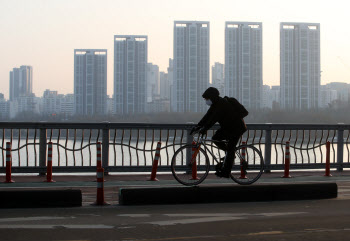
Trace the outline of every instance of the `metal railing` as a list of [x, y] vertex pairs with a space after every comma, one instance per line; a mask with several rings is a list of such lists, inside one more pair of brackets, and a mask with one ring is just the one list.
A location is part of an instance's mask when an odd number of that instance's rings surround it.
[[[96, 142], [102, 142], [102, 165], [107, 172], [150, 172], [156, 148], [157, 142], [162, 142], [161, 156], [159, 162], [158, 171], [170, 171], [170, 164], [173, 153], [182, 145], [191, 143], [193, 138], [188, 134], [194, 124], [156, 124], [134, 123], [50, 123], [46, 122], [32, 123], [2, 122], [0, 126], [0, 172], [5, 173], [5, 146], [8, 141], [12, 143], [12, 172], [17, 173], [46, 173], [47, 143], [52, 142], [54, 146], [53, 155], [53, 172], [96, 172]], [[276, 124], [248, 124], [248, 130], [240, 140], [255, 146], [263, 153], [267, 171], [271, 170], [284, 169], [284, 146], [286, 141], [290, 141], [291, 153], [291, 168], [315, 169], [324, 168], [326, 151], [325, 145], [328, 140], [331, 144], [331, 168], [337, 168], [340, 172], [343, 168], [350, 167], [350, 158], [349, 145], [350, 125], [339, 124], [335, 125]], [[225, 155], [212, 144], [212, 151], [220, 156]], [[218, 126], [208, 131], [208, 137], [212, 136]]]

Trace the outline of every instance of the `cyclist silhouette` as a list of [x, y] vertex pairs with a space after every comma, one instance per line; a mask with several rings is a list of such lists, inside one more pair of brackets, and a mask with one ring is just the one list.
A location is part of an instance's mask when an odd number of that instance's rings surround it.
[[[247, 129], [245, 124], [243, 118], [248, 115], [248, 111], [234, 98], [224, 97], [225, 98], [220, 97], [219, 91], [213, 87], [209, 87], [203, 94], [202, 96], [205, 100], [206, 104], [210, 106], [207, 112], [199, 122], [192, 130], [191, 133], [199, 131], [200, 134], [204, 134], [217, 122], [219, 123], [220, 127], [211, 138], [218, 148], [226, 152], [226, 157], [222, 158], [224, 161], [224, 166], [220, 162], [216, 167], [216, 176], [229, 178], [235, 156], [235, 148], [241, 136]], [[219, 142], [223, 140], [229, 141], [227, 143]]]

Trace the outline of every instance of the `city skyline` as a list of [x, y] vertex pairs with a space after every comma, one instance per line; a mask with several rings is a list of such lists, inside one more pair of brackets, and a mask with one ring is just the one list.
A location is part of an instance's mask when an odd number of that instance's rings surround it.
[[[149, 55], [148, 62], [159, 65], [160, 71], [165, 71], [168, 66], [168, 59], [172, 57], [173, 34], [172, 29], [173, 22], [177, 20], [198, 20], [209, 21], [211, 26], [210, 45], [210, 67], [216, 62], [224, 63], [224, 28], [225, 21], [253, 21], [262, 22], [264, 26], [263, 39], [263, 55], [264, 63], [263, 78], [264, 84], [273, 85], [279, 84], [279, 22], [316, 22], [322, 24], [321, 45], [321, 64], [322, 68], [321, 85], [334, 81], [350, 83], [350, 51], [346, 41], [350, 32], [343, 21], [347, 15], [346, 8], [338, 8], [345, 2], [341, 1], [326, 2], [322, 1], [295, 1], [301, 3], [291, 7], [286, 1], [250, 1], [246, 3], [233, 3], [229, 1], [192, 1], [186, 2], [186, 9], [181, 8], [181, 1], [132, 1], [127, 3], [119, 1], [104, 1], [106, 4], [100, 4], [96, 1], [62, 1], [58, 2], [36, 1], [14, 1], [2, 1], [0, 9], [0, 19], [4, 24], [0, 26], [2, 34], [1, 43], [4, 47], [3, 61], [0, 61], [0, 87], [8, 99], [9, 72], [14, 66], [29, 65], [34, 67], [33, 86], [34, 93], [38, 95], [46, 89], [55, 89], [62, 93], [73, 93], [73, 59], [70, 52], [77, 48], [84, 48], [88, 49], [99, 48], [113, 52], [112, 36], [119, 34], [143, 34], [149, 36]], [[113, 57], [110, 53], [108, 57], [108, 86], [113, 86]], [[88, 9], [96, 9], [96, 14], [90, 15]], [[108, 88], [108, 94], [112, 96], [114, 88]], [[304, 6], [298, 9], [297, 5]], [[332, 11], [337, 14], [330, 14]]]
[[[159, 66], [147, 62], [148, 44], [148, 36], [136, 35], [114, 35], [115, 46], [114, 53], [114, 114], [128, 114], [152, 112], [157, 112], [169, 109], [169, 103], [171, 112], [202, 112], [206, 110], [201, 95], [209, 87], [209, 47], [210, 23], [203, 21], [174, 21], [174, 71], [173, 80], [167, 87], [171, 89], [168, 101], [160, 100], [160, 83]], [[281, 80], [281, 109], [315, 109], [319, 108], [320, 86], [320, 23], [280, 23], [280, 34]], [[262, 94], [262, 24], [258, 22], [226, 22], [225, 41], [225, 65], [216, 62], [212, 67], [213, 85], [220, 88], [221, 94], [237, 98], [246, 108], [254, 110], [262, 108], [262, 102], [269, 102]], [[74, 49], [74, 77], [75, 115], [92, 115], [96, 114], [105, 115], [107, 111], [107, 50], [95, 49]], [[27, 65], [10, 71], [10, 79], [11, 87], [17, 85], [18, 93], [21, 88], [20, 74], [15, 75], [15, 70], [28, 69]], [[25, 79], [24, 83], [30, 83], [30, 87], [23, 88], [32, 90], [32, 66], [29, 72], [23, 76], [30, 76], [30, 80]], [[269, 93], [271, 87], [264, 86], [264, 93]], [[224, 76], [224, 90], [219, 87]], [[169, 58], [169, 68], [173, 61]], [[270, 103], [264, 105], [272, 107]]]

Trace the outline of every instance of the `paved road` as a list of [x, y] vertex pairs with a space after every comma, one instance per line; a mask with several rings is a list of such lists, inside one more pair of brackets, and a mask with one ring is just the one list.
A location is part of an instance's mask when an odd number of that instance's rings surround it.
[[52, 240], [136, 240], [144, 241], [159, 240], [274, 240], [348, 240], [350, 233], [350, 200], [335, 199], [327, 200], [287, 202], [216, 204], [176, 205], [152, 206], [112, 206], [101, 208], [91, 207], [60, 209], [39, 209], [31, 210], [25, 209], [1, 210], [0, 227], [0, 236], [2, 241], [33, 240], [43, 241]]
[[[106, 207], [96, 207], [89, 205], [95, 198], [95, 183], [82, 182], [80, 177], [76, 180], [63, 182], [63, 178], [49, 188], [65, 188], [73, 186], [83, 189], [84, 198], [84, 206], [80, 208], [32, 209], [0, 209], [0, 241], [32, 240], [44, 241], [51, 240], [133, 240], [141, 241], [162, 240], [249, 240], [347, 240], [350, 234], [350, 174], [345, 172], [330, 178], [326, 178], [318, 174], [295, 174], [295, 178], [289, 179], [282, 179], [278, 177], [279, 174], [265, 176], [259, 183], [276, 183], [285, 182], [292, 183], [305, 182], [336, 181], [339, 188], [339, 197], [335, 199], [306, 201], [264, 202], [207, 204], [144, 206], [117, 206], [117, 189], [123, 186], [148, 185], [178, 185], [171, 180], [166, 180], [156, 183], [152, 183], [139, 180], [114, 180], [112, 176], [105, 184], [108, 190], [105, 199], [113, 204]], [[0, 189], [47, 188], [47, 184], [38, 181], [26, 182], [21, 182], [23, 177], [17, 177], [17, 184], [0, 184]], [[218, 179], [208, 180], [207, 185], [234, 185], [229, 181]]]

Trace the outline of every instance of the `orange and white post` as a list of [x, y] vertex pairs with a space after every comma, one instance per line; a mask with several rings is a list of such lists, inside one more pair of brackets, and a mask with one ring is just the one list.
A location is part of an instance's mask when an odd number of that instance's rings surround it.
[[[242, 159], [244, 160], [241, 160], [241, 170], [241, 174], [239, 179], [247, 179], [245, 172], [244, 168], [243, 170], [243, 166], [242, 162], [245, 162], [246, 160], [246, 149], [244, 146], [242, 149]], [[245, 145], [246, 143], [247, 142], [242, 142], [242, 145]]]
[[48, 150], [47, 167], [47, 178], [45, 182], [55, 182], [52, 178], [52, 150], [53, 150], [52, 146], [52, 142], [49, 142], [48, 145]]
[[108, 205], [108, 204], [104, 199], [104, 169], [102, 168], [98, 168], [97, 171], [97, 193], [96, 202], [92, 205]]
[[156, 177], [158, 165], [159, 160], [160, 156], [161, 144], [161, 142], [158, 142], [157, 144], [155, 156], [152, 167], [151, 179], [150, 177], [149, 181], [159, 181]]
[[200, 146], [196, 147], [196, 142], [193, 141], [192, 144], [192, 150], [191, 154], [192, 154], [191, 158], [192, 168], [192, 176], [191, 180], [197, 180], [199, 179], [197, 175], [197, 167], [196, 158], [199, 152]]
[[97, 153], [97, 161], [96, 166], [97, 164], [97, 169], [100, 168], [102, 168], [102, 164], [101, 153], [101, 142], [97, 142], [96, 147], [97, 151], [96, 149]]
[[6, 142], [6, 179], [5, 183], [14, 183], [14, 180], [13, 182], [11, 175], [12, 175], [11, 173], [12, 163], [11, 146], [11, 142]]
[[[96, 145], [96, 173], [98, 172], [98, 169], [101, 168], [102, 168], [102, 161], [101, 142], [97, 142]], [[96, 176], [97, 179], [97, 173]], [[98, 179], [94, 180], [96, 181]]]
[[326, 146], [326, 168], [324, 177], [325, 176], [331, 177], [332, 175], [330, 173], [330, 143], [331, 142], [327, 141]]
[[281, 177], [283, 178], [291, 178], [291, 177], [289, 173], [290, 167], [290, 142], [288, 141], [286, 142], [285, 157], [285, 161], [284, 165], [285, 163], [284, 172], [284, 176]]

